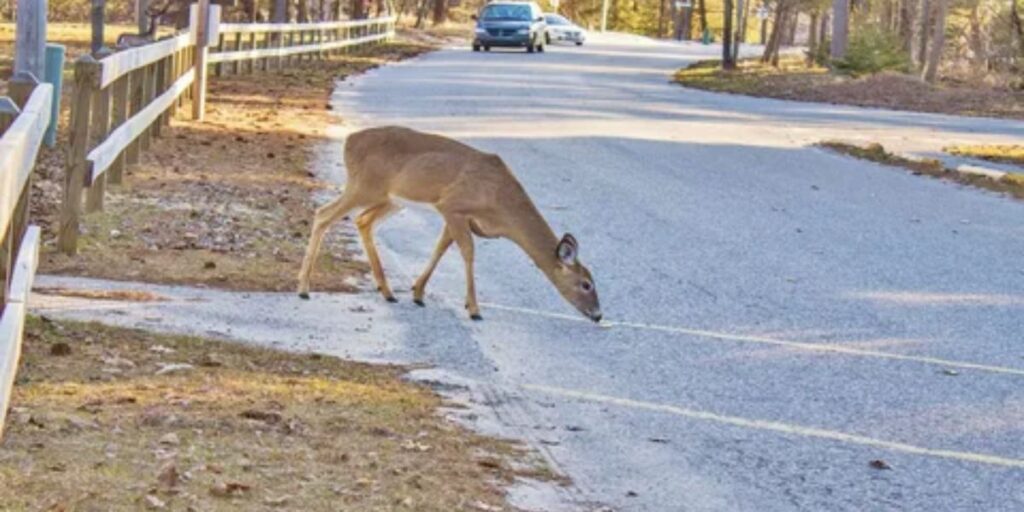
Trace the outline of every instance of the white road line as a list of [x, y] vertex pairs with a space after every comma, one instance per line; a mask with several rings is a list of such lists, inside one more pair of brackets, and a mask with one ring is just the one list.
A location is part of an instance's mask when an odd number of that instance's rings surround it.
[[1024, 468], [1024, 459], [1019, 459], [972, 452], [928, 448], [897, 442], [887, 441], [864, 436], [812, 427], [808, 427], [773, 421], [750, 419], [735, 416], [721, 415], [715, 413], [670, 405], [646, 402], [548, 386], [531, 384], [521, 384], [522, 389], [563, 397], [670, 414], [691, 419], [714, 422], [744, 428], [776, 432], [781, 434], [822, 439], [877, 448], [896, 452], [1013, 468]]
[[[924, 356], [918, 356], [852, 348], [839, 345], [800, 342], [752, 335], [746, 335], [634, 322], [625, 322], [609, 321], [604, 323], [612, 327], [623, 327], [673, 333], [724, 341], [735, 341], [775, 345], [800, 350], [896, 360], [914, 362], [951, 368], [956, 368], [1019, 376], [1024, 376], [1024, 369], [983, 364]], [[518, 307], [487, 303], [481, 303], [482, 306], [495, 309], [578, 322], [591, 322], [585, 318]]]

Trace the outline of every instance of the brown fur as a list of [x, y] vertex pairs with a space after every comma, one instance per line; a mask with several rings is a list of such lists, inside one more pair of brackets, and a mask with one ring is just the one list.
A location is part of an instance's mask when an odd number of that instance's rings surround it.
[[363, 210], [355, 219], [377, 284], [384, 297], [393, 302], [394, 297], [386, 281], [373, 239], [373, 225], [395, 209], [394, 198], [432, 205], [445, 220], [445, 226], [430, 262], [413, 287], [414, 300], [422, 305], [426, 284], [441, 257], [454, 241], [465, 260], [467, 288], [466, 306], [473, 318], [480, 318], [473, 277], [473, 235], [490, 238], [499, 237], [510, 239], [524, 250], [567, 300], [588, 317], [598, 320], [601, 314], [596, 290], [589, 272], [576, 258], [577, 244], [571, 235], [558, 239], [510, 170], [498, 156], [482, 152], [454, 140], [405, 128], [392, 126], [364, 130], [350, 135], [346, 143], [345, 160], [348, 176], [345, 190], [339, 199], [317, 210], [308, 249], [299, 276], [299, 294], [308, 296], [310, 274], [323, 236], [329, 226], [356, 208]]

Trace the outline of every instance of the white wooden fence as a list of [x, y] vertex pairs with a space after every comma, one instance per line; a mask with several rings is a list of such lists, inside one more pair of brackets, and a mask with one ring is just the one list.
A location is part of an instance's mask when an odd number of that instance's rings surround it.
[[354, 47], [385, 41], [393, 36], [395, 19], [391, 17], [330, 22], [269, 24], [219, 24], [220, 8], [202, 0], [193, 6], [189, 29], [174, 36], [143, 46], [126, 50], [97, 60], [88, 55], [75, 62], [75, 91], [72, 106], [71, 141], [58, 242], [59, 249], [69, 255], [76, 254], [83, 190], [87, 189], [85, 207], [86, 212], [102, 210], [106, 183], [120, 183], [126, 166], [138, 163], [140, 151], [148, 150], [153, 136], [157, 136], [186, 99], [192, 100], [192, 119], [202, 119], [205, 102], [207, 68], [212, 65], [218, 74], [228, 71], [240, 72], [280, 68], [301, 60], [309, 60]]
[[[37, 266], [40, 237], [39, 227], [28, 225], [28, 208], [31, 172], [49, 123], [53, 90], [51, 84], [37, 84], [20, 110], [15, 107], [7, 107], [0, 116], [0, 184], [0, 231], [3, 235], [2, 264], [4, 279], [2, 286], [2, 312], [0, 316], [0, 433], [1, 437], [17, 368], [19, 364], [27, 301]], [[0, 98], [6, 106], [14, 105], [8, 98]]]

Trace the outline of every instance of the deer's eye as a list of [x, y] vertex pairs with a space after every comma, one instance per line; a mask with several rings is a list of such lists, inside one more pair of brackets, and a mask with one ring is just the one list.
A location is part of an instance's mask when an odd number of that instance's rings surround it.
[[588, 292], [592, 291], [593, 287], [593, 285], [588, 281], [584, 281], [581, 283], [581, 287], [583, 291]]

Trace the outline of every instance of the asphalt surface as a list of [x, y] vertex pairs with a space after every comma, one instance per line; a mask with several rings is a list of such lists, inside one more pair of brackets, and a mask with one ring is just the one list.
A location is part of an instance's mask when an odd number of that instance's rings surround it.
[[[392, 307], [370, 292], [353, 296], [314, 293], [312, 302], [281, 294], [244, 294], [157, 287], [176, 300], [166, 304], [92, 304], [40, 298], [41, 308], [54, 314], [172, 330], [189, 330], [373, 360], [426, 363], [434, 367], [415, 375], [477, 405], [461, 419], [486, 431], [525, 439], [575, 481], [570, 489], [519, 488], [515, 499], [539, 509], [592, 509], [601, 504], [625, 511], [1022, 510], [1024, 500], [1024, 202], [831, 154], [807, 145], [827, 137], [880, 142], [909, 152], [932, 153], [947, 144], [980, 141], [1022, 143], [1024, 123], [880, 111], [746, 98], [687, 90], [669, 83], [670, 72], [714, 49], [654, 43], [626, 36], [597, 36], [585, 47], [552, 47], [544, 54], [447, 50], [377, 70], [339, 87], [334, 99], [347, 129], [395, 123], [446, 134], [505, 158], [557, 232], [573, 232], [596, 281], [609, 326], [599, 327], [578, 317], [510, 241], [480, 241], [477, 245], [477, 284], [485, 321], [470, 323], [462, 309], [462, 265], [455, 250], [444, 259], [428, 289], [428, 308], [414, 307], [407, 288], [428, 258], [441, 225], [433, 213], [410, 208], [395, 215], [378, 231], [386, 268], [402, 302]], [[337, 175], [338, 143], [322, 154], [322, 172]], [[44, 284], [125, 286], [71, 279], [43, 278]]]

